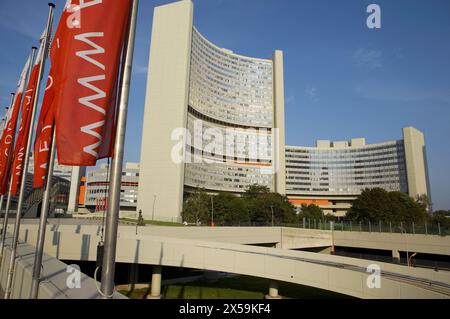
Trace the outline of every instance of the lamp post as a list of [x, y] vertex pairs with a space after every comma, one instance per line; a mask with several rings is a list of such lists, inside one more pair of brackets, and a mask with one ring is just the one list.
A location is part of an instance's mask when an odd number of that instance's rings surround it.
[[272, 227], [274, 227], [274, 217], [273, 206], [269, 206], [271, 207], [272, 219]]
[[152, 221], [154, 221], [155, 206], [156, 200], [156, 195], [154, 195], [154, 199], [152, 213]]
[[214, 205], [213, 196], [211, 196], [211, 203], [212, 207], [211, 216], [211, 225], [212, 227], [216, 226], [214, 224]]

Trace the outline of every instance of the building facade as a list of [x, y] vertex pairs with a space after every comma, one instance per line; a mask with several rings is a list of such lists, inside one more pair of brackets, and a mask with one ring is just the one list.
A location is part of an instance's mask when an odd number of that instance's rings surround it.
[[284, 141], [284, 106], [283, 53], [276, 50], [271, 58], [257, 58], [240, 55], [219, 47], [204, 37], [193, 25], [193, 2], [185, 0], [155, 8], [153, 22], [147, 92], [141, 153], [141, 162], [138, 208], [146, 218], [162, 220], [180, 220], [184, 196], [198, 186], [211, 192], [226, 191], [242, 194], [251, 183], [264, 185], [277, 192], [285, 194]]
[[[80, 181], [80, 176], [79, 172], [84, 170], [84, 168], [60, 165], [56, 158], [55, 160], [53, 171], [53, 181], [55, 192], [57, 187], [57, 195], [52, 200], [52, 205], [67, 214], [72, 214], [76, 211], [78, 207], [76, 198], [73, 197], [74, 192], [76, 193], [78, 189]], [[42, 198], [41, 190], [34, 190], [33, 187], [34, 165], [34, 153], [30, 157], [30, 158], [26, 182], [25, 197], [34, 195], [38, 199]]]
[[[109, 195], [109, 187], [110, 183], [109, 168], [108, 164], [103, 164], [97, 169], [88, 172], [85, 185], [84, 206], [92, 211], [99, 210], [105, 210], [107, 206], [107, 199]], [[127, 163], [122, 173], [122, 179], [120, 201], [120, 206], [122, 210], [136, 210], [137, 204], [137, 198], [139, 179], [139, 164], [135, 163]]]
[[[218, 46], [206, 38], [194, 25], [194, 6], [191, 0], [184, 0], [157, 7], [154, 11], [142, 139], [137, 209], [142, 210], [144, 218], [165, 221], [180, 221], [184, 198], [194, 189], [201, 188], [210, 193], [225, 191], [241, 195], [252, 184], [265, 185], [273, 191], [287, 196], [294, 205], [317, 204], [327, 213], [343, 216], [351, 206], [352, 201], [366, 188], [380, 187], [392, 191], [402, 191], [414, 197], [429, 193], [424, 135], [414, 128], [404, 128], [402, 140], [366, 145], [364, 138], [341, 142], [318, 141], [316, 147], [285, 146], [284, 81], [282, 51], [275, 51], [271, 58], [259, 58], [240, 55]], [[88, 179], [87, 188], [95, 193], [87, 193], [86, 203], [95, 201], [93, 194], [102, 194], [102, 188], [94, 189]]]
[[[59, 164], [56, 158], [55, 161], [53, 173], [53, 175], [59, 177], [68, 181], [72, 181], [72, 175], [74, 168], [75, 167], [69, 166], [64, 166]], [[32, 175], [34, 175], [34, 156], [30, 156], [29, 162], [28, 173]]]
[[403, 139], [376, 144], [366, 144], [364, 139], [353, 139], [349, 141], [336, 142], [326, 141], [316, 141], [316, 147], [308, 147], [286, 146], [286, 184], [287, 194], [291, 202], [298, 207], [304, 204], [315, 204], [322, 208], [325, 213], [343, 216], [351, 206], [354, 199], [366, 188], [382, 188], [389, 191], [399, 191], [407, 193], [414, 198], [424, 194], [430, 196], [424, 135], [414, 127], [403, 128]]

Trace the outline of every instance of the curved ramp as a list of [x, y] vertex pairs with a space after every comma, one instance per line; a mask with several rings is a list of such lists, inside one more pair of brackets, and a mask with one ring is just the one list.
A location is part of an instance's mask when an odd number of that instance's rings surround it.
[[[367, 272], [367, 267], [376, 262], [343, 257], [273, 248], [267, 248], [228, 243], [147, 235], [137, 235], [128, 228], [120, 228], [117, 249], [117, 262], [192, 268], [198, 269], [233, 273], [289, 282], [314, 287], [361, 298], [450, 298], [450, 273], [383, 263], [376, 263], [381, 272], [379, 288], [368, 288], [367, 281], [372, 274]], [[97, 226], [86, 226], [75, 228], [48, 226], [45, 251], [50, 255], [63, 260], [77, 260], [94, 261], [96, 257], [96, 246], [100, 238], [96, 232]], [[22, 238], [27, 237], [27, 243], [34, 244], [36, 236], [36, 225], [27, 225], [22, 231]]]

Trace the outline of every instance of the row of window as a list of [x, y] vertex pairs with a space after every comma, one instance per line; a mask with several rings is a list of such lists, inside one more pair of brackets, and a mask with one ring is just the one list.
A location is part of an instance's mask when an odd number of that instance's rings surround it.
[[400, 151], [400, 152], [404, 150], [403, 141], [397, 141], [395, 142], [387, 143], [384, 145], [367, 145], [363, 147], [343, 149], [313, 149], [311, 148], [307, 149], [295, 148], [287, 146], [287, 153], [295, 153], [291, 155], [300, 154], [307, 154], [321, 156], [332, 156], [332, 157], [343, 154], [350, 154], [359, 153], [363, 154], [366, 153], [370, 153], [378, 151], [384, 151], [388, 150], [389, 151], [396, 150]]
[[192, 41], [190, 90], [189, 102], [201, 113], [216, 119], [245, 126], [271, 127], [273, 118], [273, 93], [272, 77], [273, 69], [271, 61], [254, 63], [248, 63], [248, 59], [244, 59], [233, 54], [228, 54], [217, 49], [207, 41], [194, 29]]

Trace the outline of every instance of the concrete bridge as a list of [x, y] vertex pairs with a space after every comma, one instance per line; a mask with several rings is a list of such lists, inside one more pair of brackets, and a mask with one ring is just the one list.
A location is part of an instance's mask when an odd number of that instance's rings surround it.
[[[170, 227], [147, 226], [138, 228], [138, 234], [143, 235], [153, 235], [176, 238], [206, 240], [210, 241], [250, 245], [272, 245], [277, 248], [290, 249], [316, 248], [336, 246], [394, 251], [412, 252], [450, 256], [450, 236], [440, 236], [434, 235], [368, 232], [316, 230], [310, 229], [278, 227]], [[53, 230], [58, 229], [63, 232], [68, 231], [88, 233], [99, 236], [101, 229], [101, 222], [96, 220], [53, 219], [49, 221]], [[122, 225], [120, 231], [136, 233], [136, 227], [132, 226], [127, 227]], [[35, 225], [37, 220], [24, 220], [24, 227]]]
[[[360, 233], [353, 234], [356, 243], [352, 243], [352, 234], [324, 231], [273, 227], [263, 228], [242, 228], [236, 227], [218, 228], [190, 227], [140, 227], [136, 236], [136, 226], [120, 226], [118, 235], [117, 262], [163, 266], [182, 267], [239, 274], [265, 278], [305, 285], [361, 298], [450, 298], [450, 272], [408, 267], [399, 265], [376, 262], [381, 271], [380, 288], [369, 289], [367, 282], [370, 275], [367, 271], [368, 266], [375, 263], [371, 261], [330, 255], [288, 250], [302, 248], [321, 247], [326, 248], [339, 243], [361, 247], [371, 240]], [[45, 249], [46, 253], [61, 260], [96, 261], [96, 246], [99, 240], [101, 226], [97, 225], [48, 225]], [[408, 241], [409, 252], [415, 248], [428, 252], [428, 245], [437, 252], [448, 255], [448, 238], [429, 236], [431, 238], [419, 238]], [[381, 248], [376, 249], [404, 250], [405, 240], [395, 239], [398, 234], [392, 234], [392, 238], [372, 238], [380, 241]], [[32, 245], [36, 243], [37, 225], [32, 223], [22, 225], [20, 238]], [[272, 247], [258, 247], [252, 245], [264, 245]], [[154, 278], [161, 279], [157, 272]], [[365, 236], [379, 235], [364, 233]]]

